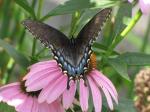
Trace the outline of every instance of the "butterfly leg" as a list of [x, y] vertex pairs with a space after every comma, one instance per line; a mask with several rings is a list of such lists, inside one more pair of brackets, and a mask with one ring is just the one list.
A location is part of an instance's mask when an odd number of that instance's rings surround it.
[[70, 88], [70, 76], [68, 76], [67, 85], [67, 90], [71, 89]]
[[84, 76], [82, 78], [84, 81], [84, 85], [87, 86], [87, 76], [86, 78], [85, 74], [81, 75]]

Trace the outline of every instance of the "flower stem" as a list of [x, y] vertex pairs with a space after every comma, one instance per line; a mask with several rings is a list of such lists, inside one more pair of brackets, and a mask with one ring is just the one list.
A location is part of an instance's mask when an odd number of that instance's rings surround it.
[[[41, 14], [42, 7], [43, 3], [43, 0], [39, 0], [38, 8], [37, 15], [37, 19], [39, 19]], [[36, 50], [36, 43], [37, 41], [34, 37], [32, 48], [32, 57], [34, 57]], [[33, 0], [33, 1], [34, 1], [35, 0]]]
[[112, 52], [113, 50], [125, 37], [132, 29], [136, 24], [140, 18], [141, 18], [142, 14], [141, 10], [139, 10], [130, 22], [128, 26], [123, 30], [113, 42], [112, 44], [108, 49], [107, 56], [109, 56]]
[[32, 56], [34, 56], [36, 49], [36, 39], [34, 37], [33, 41], [32, 50]]
[[31, 8], [32, 6], [34, 8], [36, 4], [37, 0], [32, 0]]
[[146, 48], [148, 44], [148, 38], [150, 34], [150, 16], [149, 18], [149, 22], [147, 28], [147, 30], [145, 34], [142, 46], [141, 51], [141, 52], [145, 52]]
[[40, 19], [42, 8], [43, 4], [43, 0], [39, 0], [38, 8], [37, 17], [39, 19]]
[[36, 55], [37, 57], [42, 53], [44, 52], [46, 48], [44, 48], [40, 50]]

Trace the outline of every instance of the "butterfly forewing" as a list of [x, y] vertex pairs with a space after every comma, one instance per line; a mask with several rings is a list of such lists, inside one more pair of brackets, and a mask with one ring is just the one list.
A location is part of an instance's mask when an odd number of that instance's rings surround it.
[[83, 28], [79, 33], [77, 37], [77, 41], [82, 45], [79, 46], [83, 46], [87, 45], [92, 44], [92, 43], [101, 33], [101, 28], [102, 28], [104, 23], [110, 15], [112, 9], [111, 8], [107, 8], [102, 10], [94, 16]]
[[47, 46], [45, 47], [52, 47], [52, 46], [57, 50], [64, 47], [64, 46], [68, 44], [69, 40], [65, 35], [56, 29], [48, 25], [37, 21], [30, 20], [26, 20], [24, 21], [23, 22], [23, 26], [24, 24], [26, 28], [38, 39], [45, 45]]
[[103, 26], [104, 23], [110, 15], [112, 9], [108, 8], [102, 10], [94, 16], [83, 28], [79, 33], [76, 39], [77, 47], [76, 51], [78, 54], [78, 61], [79, 63], [85, 53], [87, 53], [89, 56], [91, 53], [91, 46], [94, 40], [101, 34], [101, 30]]

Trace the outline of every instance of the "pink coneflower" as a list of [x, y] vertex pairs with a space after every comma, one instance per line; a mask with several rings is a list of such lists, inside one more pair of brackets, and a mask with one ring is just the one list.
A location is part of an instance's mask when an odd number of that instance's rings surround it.
[[149, 14], [150, 12], [150, 0], [139, 0], [139, 4], [142, 12], [145, 14]]
[[[150, 12], [150, 0], [139, 0], [139, 6], [143, 14], [149, 14]], [[132, 0], [128, 0], [130, 3], [134, 1]]]
[[108, 103], [109, 108], [113, 111], [113, 99], [117, 104], [118, 102], [118, 95], [115, 88], [109, 79], [100, 72], [95, 69], [96, 64], [91, 62], [90, 68], [86, 74], [86, 81], [81, 78], [70, 81], [69, 85], [70, 87], [68, 90], [67, 86], [68, 78], [66, 74], [64, 74], [59, 66], [56, 61], [52, 60], [50, 61], [43, 61], [35, 64], [30, 67], [30, 71], [24, 78], [24, 80], [27, 80], [25, 86], [27, 86], [26, 90], [29, 92], [32, 91], [37, 91], [42, 89], [41, 93], [39, 95], [38, 99], [39, 103], [45, 102], [50, 103], [51, 103], [62, 96], [62, 100], [64, 108], [67, 109], [70, 107], [73, 102], [76, 91], [76, 86], [78, 81], [79, 83], [79, 98], [82, 111], [87, 112], [88, 110], [88, 100], [90, 92], [91, 90], [93, 101], [93, 103], [95, 108], [95, 112], [101, 112], [102, 102], [102, 97], [101, 92], [102, 90], [105, 95]]
[[38, 96], [40, 91], [34, 92], [27, 92], [25, 91], [24, 82], [21, 83], [17, 82], [16, 83], [12, 83], [7, 85], [0, 88], [0, 102], [4, 102], [11, 106], [15, 107], [16, 111], [19, 112], [64, 112], [64, 111], [59, 101], [57, 100], [50, 104], [44, 103], [46, 102], [40, 103], [38, 102], [37, 97]]

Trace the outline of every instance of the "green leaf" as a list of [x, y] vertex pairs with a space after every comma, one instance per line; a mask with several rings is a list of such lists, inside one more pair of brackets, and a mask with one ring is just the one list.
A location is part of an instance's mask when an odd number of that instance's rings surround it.
[[[141, 49], [141, 47], [143, 44], [143, 38], [141, 38], [141, 36], [132, 32], [130, 32], [127, 36], [127, 38], [126, 38], [128, 42], [128, 43], [132, 45], [131, 48], [133, 46], [138, 49]], [[145, 53], [146, 51], [146, 53], [150, 53], [150, 44], [145, 45], [147, 46], [146, 49]]]
[[[110, 110], [107, 106], [103, 105], [102, 106], [102, 112], [109, 112]], [[115, 110], [114, 112], [116, 112]]]
[[8, 105], [4, 103], [0, 103], [0, 112], [16, 112], [14, 108], [10, 106], [8, 106]]
[[127, 71], [127, 64], [123, 61], [121, 59], [111, 58], [113, 59], [109, 59], [108, 62], [121, 76], [129, 81], [130, 81]]
[[109, 7], [114, 6], [119, 3], [119, 2], [111, 0], [106, 0], [108, 1], [104, 0], [106, 1], [101, 0], [103, 1], [99, 2], [98, 6], [94, 7], [95, 8], [85, 9], [84, 12], [80, 18], [77, 22], [75, 26], [76, 26], [74, 30], [73, 28], [73, 34], [75, 38], [76, 36], [86, 24], [87, 23], [88, 23], [93, 16], [97, 14], [95, 13], [97, 13], [102, 9]]
[[3, 5], [1, 6], [2, 8], [1, 12], [3, 12], [1, 16], [1, 27], [0, 25], [1, 29], [0, 32], [0, 36], [2, 39], [9, 36], [8, 32], [11, 32], [9, 31], [10, 29], [9, 25], [10, 27], [10, 21], [12, 20], [9, 20], [13, 17], [10, 15], [10, 11], [12, 8], [12, 1], [8, 0], [4, 0], [6, 1], [3, 1]]
[[52, 10], [46, 15], [41, 19], [42, 21], [50, 17], [51, 16], [53, 16], [65, 14], [71, 14], [75, 12], [76, 11], [82, 11], [86, 9], [93, 8], [104, 8], [113, 6], [121, 2], [118, 0], [101, 0], [100, 2], [96, 0], [68, 0], [70, 1], [66, 1], [65, 3], [58, 6]]
[[132, 4], [127, 3], [125, 4], [120, 5], [120, 7], [116, 16], [114, 27], [114, 30], [112, 35], [109, 39], [108, 41], [108, 45], [112, 45], [111, 44], [114, 39], [118, 39], [116, 37], [121, 33], [126, 26], [126, 23], [123, 21], [127, 18], [131, 18], [132, 12]]
[[0, 39], [0, 46], [5, 49], [6, 52], [19, 64], [23, 67], [26, 67], [24, 68], [28, 67], [29, 63], [29, 60], [21, 53], [13, 48], [14, 47], [4, 41]]
[[[105, 51], [106, 52], [108, 48], [106, 47], [109, 47], [101, 44], [102, 43], [95, 42], [93, 46], [92, 47], [92, 48], [97, 55], [98, 55], [102, 52], [100, 51]], [[119, 55], [119, 53], [115, 51], [114, 52], [113, 50], [112, 55]]]
[[[136, 112], [135, 108], [134, 107], [134, 103], [132, 99], [129, 99], [124, 97], [120, 97], [118, 103], [118, 105], [114, 105], [114, 111], [112, 112]], [[103, 105], [104, 109], [103, 107], [104, 112], [109, 112], [108, 104], [106, 100], [107, 99], [103, 97]]]
[[28, 4], [27, 0], [15, 0], [16, 3], [24, 9], [32, 16], [35, 18], [36, 18], [34, 10], [31, 6], [30, 8], [29, 2]]
[[47, 15], [42, 18], [42, 20], [44, 20], [51, 16], [61, 15], [64, 14], [68, 14], [76, 12], [74, 11], [79, 11], [80, 9], [80, 11], [86, 8], [89, 8], [93, 6], [94, 4], [89, 1], [91, 0], [68, 0], [70, 1], [66, 1], [65, 3], [59, 5], [48, 13]]
[[126, 64], [130, 65], [134, 65], [138, 66], [136, 65], [142, 66], [146, 66], [150, 65], [150, 55], [149, 54], [139, 53], [131, 53], [127, 52], [129, 53], [125, 53], [121, 55], [118, 57], [116, 58], [119, 59], [125, 62]]
[[86, 24], [87, 23], [88, 23], [93, 16], [97, 14], [95, 13], [97, 13], [101, 10], [99, 9], [90, 9], [92, 10], [86, 9], [80, 18], [81, 19], [77, 19], [79, 20], [77, 21], [75, 26], [73, 30], [73, 34], [75, 38], [77, 35]]
[[136, 112], [136, 109], [135, 111], [133, 100], [125, 98], [122, 98], [122, 96], [119, 100], [119, 105], [115, 107], [117, 108], [114, 108], [120, 112]]

